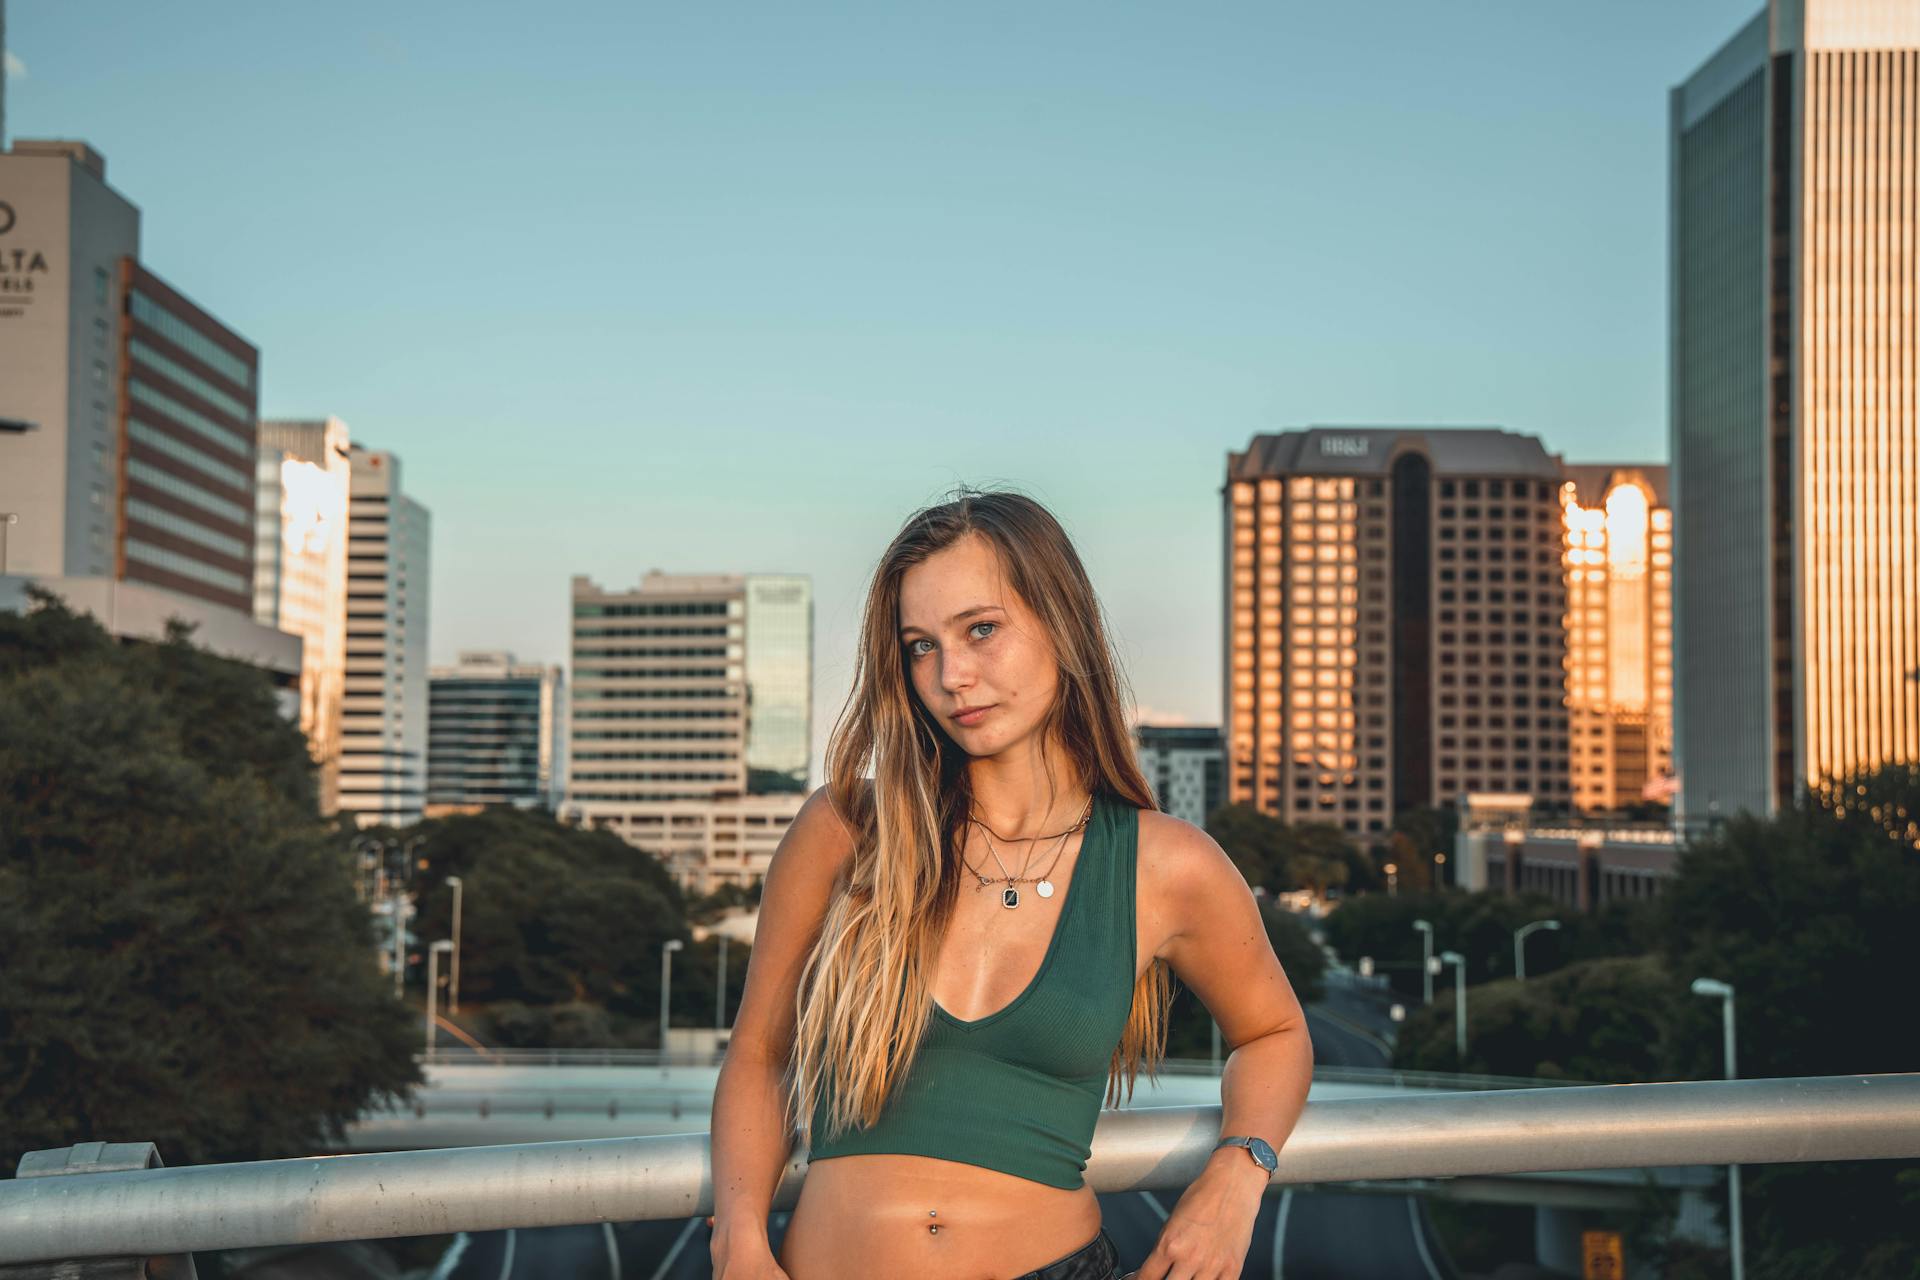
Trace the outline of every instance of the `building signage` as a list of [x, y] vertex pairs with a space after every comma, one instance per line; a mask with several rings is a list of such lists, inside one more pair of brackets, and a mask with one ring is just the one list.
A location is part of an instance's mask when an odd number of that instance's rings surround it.
[[1366, 458], [1369, 454], [1367, 437], [1355, 436], [1326, 435], [1319, 437], [1320, 454], [1325, 457]]
[[36, 291], [48, 275], [49, 268], [44, 251], [20, 242], [18, 234], [19, 220], [15, 207], [0, 200], [0, 319], [22, 316], [35, 298]]

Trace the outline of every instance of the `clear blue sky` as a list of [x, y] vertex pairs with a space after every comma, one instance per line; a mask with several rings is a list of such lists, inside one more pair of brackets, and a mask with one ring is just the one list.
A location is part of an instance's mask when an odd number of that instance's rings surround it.
[[1534, 434], [1569, 459], [1665, 459], [1666, 93], [1760, 7], [1758, 0], [1499, 0], [1345, 3], [642, 6], [624, 2], [259, 4], [258, 0], [11, 0], [9, 133], [86, 138], [108, 156], [110, 181], [143, 209], [146, 263], [261, 347], [266, 415], [341, 415], [357, 439], [401, 454], [406, 483], [434, 512], [432, 651], [509, 646], [528, 658], [564, 661], [569, 575], [629, 584], [647, 570], [808, 572], [817, 590], [817, 743], [843, 700], [861, 594], [874, 560], [905, 514], [955, 482], [1013, 481], [1051, 504], [1074, 535], [1115, 624], [1139, 701], [1156, 712], [1217, 721], [1219, 696], [1218, 494], [1225, 454], [1258, 433], [1317, 423], [1496, 425]]

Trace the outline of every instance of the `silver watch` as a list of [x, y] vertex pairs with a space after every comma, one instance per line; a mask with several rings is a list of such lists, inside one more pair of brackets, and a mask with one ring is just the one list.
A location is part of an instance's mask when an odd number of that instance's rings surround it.
[[1251, 1158], [1270, 1175], [1277, 1169], [1277, 1156], [1270, 1144], [1261, 1138], [1252, 1136], [1223, 1137], [1216, 1145], [1215, 1150], [1228, 1146], [1246, 1147]]

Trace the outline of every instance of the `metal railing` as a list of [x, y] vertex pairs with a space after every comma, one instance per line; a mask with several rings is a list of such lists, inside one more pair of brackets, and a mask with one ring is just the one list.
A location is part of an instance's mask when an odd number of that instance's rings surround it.
[[[191, 1251], [696, 1216], [711, 1212], [711, 1173], [707, 1134], [525, 1144], [23, 1178], [0, 1183], [0, 1264], [180, 1254]], [[1300, 1184], [1667, 1166], [1920, 1157], [1920, 1074], [1572, 1087], [1413, 1096], [1395, 1095], [1310, 1103], [1280, 1155], [1279, 1182]], [[1108, 1110], [1100, 1116], [1086, 1178], [1095, 1191], [1178, 1189], [1200, 1174], [1220, 1129], [1219, 1106]], [[784, 1169], [773, 1207], [791, 1208], [798, 1196], [807, 1161], [797, 1153]]]

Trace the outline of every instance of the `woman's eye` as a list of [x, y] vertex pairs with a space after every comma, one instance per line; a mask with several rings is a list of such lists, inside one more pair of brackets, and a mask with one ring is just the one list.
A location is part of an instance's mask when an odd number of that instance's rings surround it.
[[[973, 624], [973, 628], [981, 627], [994, 628], [998, 625], [991, 622], [982, 622]], [[976, 637], [982, 639], [988, 638], [984, 636]]]
[[915, 647], [927, 643], [924, 639], [917, 639], [909, 642], [906, 647], [909, 657], [915, 657], [922, 656], [926, 651]]

